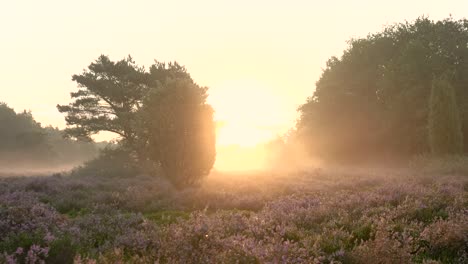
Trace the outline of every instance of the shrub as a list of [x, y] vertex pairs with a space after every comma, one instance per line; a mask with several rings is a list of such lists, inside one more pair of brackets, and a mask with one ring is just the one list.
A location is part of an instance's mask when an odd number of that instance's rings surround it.
[[119, 178], [126, 177], [132, 177], [139, 173], [139, 171], [135, 164], [130, 152], [121, 147], [113, 148], [108, 147], [102, 150], [97, 158], [87, 162], [85, 164], [74, 169], [71, 174], [72, 176], [91, 177], [112, 177], [110, 178], [119, 177]]

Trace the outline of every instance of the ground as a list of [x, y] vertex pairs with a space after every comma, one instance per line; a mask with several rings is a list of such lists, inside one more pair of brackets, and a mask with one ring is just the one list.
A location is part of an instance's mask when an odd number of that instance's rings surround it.
[[47, 176], [7, 177], [0, 178], [0, 246], [0, 262], [55, 263], [114, 263], [120, 261], [135, 263], [159, 262], [164, 263], [427, 263], [466, 263], [468, 259], [468, 164], [465, 158], [456, 161], [416, 162], [402, 168], [349, 168], [325, 167], [292, 172], [223, 173], [213, 172], [199, 187], [178, 191], [159, 178], [142, 175], [108, 175], [101, 173], [83, 175], [80, 171]]

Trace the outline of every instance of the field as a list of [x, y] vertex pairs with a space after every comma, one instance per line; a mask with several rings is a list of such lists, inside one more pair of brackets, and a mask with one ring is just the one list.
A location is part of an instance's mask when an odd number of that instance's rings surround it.
[[136, 176], [100, 173], [90, 174], [83, 168], [67, 173], [48, 176], [8, 177], [4, 175], [0, 180], [0, 262], [49, 263], [114, 263], [118, 262], [139, 263], [157, 262], [162, 263], [425, 263], [466, 263], [468, 259], [468, 163], [465, 157], [455, 160], [435, 161], [419, 160], [406, 167], [389, 169], [375, 168], [359, 169], [326, 167], [297, 172], [227, 173], [213, 172], [198, 189], [175, 190], [161, 179], [142, 175]]

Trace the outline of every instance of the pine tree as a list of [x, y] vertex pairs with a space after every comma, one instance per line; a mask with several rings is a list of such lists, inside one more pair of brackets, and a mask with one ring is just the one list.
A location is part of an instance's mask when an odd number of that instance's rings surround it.
[[458, 154], [462, 152], [463, 148], [463, 137], [460, 118], [460, 114], [457, 105], [454, 87], [449, 83], [447, 76], [442, 76], [433, 80], [429, 106], [429, 114], [428, 119], [429, 131], [429, 140], [431, 151], [434, 155], [439, 155]]

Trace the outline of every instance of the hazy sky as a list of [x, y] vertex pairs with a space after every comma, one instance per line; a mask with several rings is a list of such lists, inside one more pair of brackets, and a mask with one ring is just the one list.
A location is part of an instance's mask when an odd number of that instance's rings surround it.
[[442, 1], [438, 0], [414, 1], [407, 0], [381, 1], [293, 1], [240, 1], [124, 1], [82, 0], [76, 1], [18, 0], [12, 1], [0, 0], [0, 101], [4, 101], [16, 110], [31, 109], [38, 122], [64, 127], [64, 119], [54, 106], [69, 102], [69, 92], [77, 88], [71, 80], [71, 74], [79, 73], [101, 54], [109, 55], [114, 61], [131, 54], [138, 64], [149, 66], [155, 58], [160, 61], [177, 61], [186, 66], [195, 81], [210, 88], [210, 101], [217, 112], [218, 119], [251, 123], [275, 133], [291, 127], [297, 117], [296, 108], [313, 93], [314, 86], [329, 56], [341, 54], [346, 45], [346, 41], [353, 37], [362, 37], [371, 32], [379, 31], [386, 25], [427, 15], [433, 19], [442, 19], [452, 14], [454, 18], [462, 18], [468, 9], [468, 0]]

